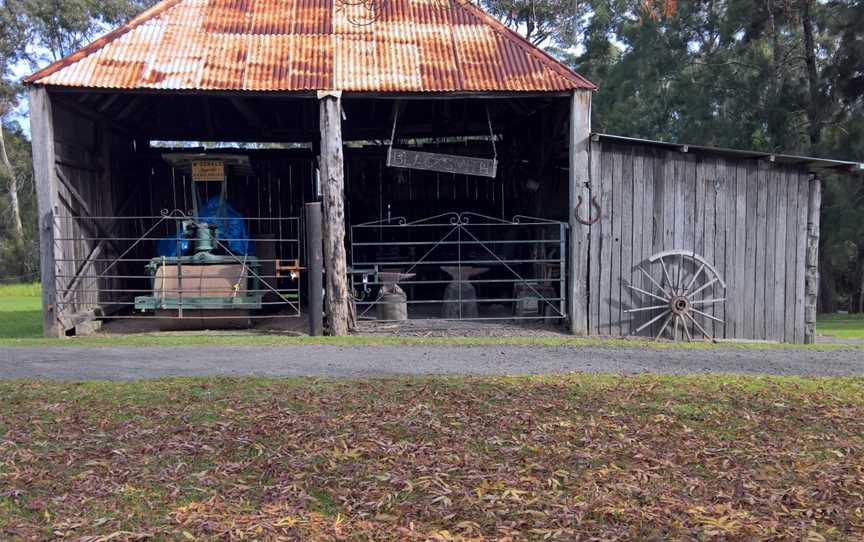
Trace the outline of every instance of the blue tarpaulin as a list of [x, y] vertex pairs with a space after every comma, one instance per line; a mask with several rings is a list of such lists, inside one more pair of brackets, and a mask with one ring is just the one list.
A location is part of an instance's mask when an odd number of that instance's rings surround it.
[[175, 237], [171, 237], [159, 240], [157, 243], [157, 256], [162, 257], [176, 257], [180, 255], [184, 255], [188, 253], [191, 247], [191, 243], [188, 239], [184, 238], [182, 232], [178, 231]]
[[[244, 219], [237, 210], [227, 202], [222, 202], [220, 197], [214, 196], [199, 210], [197, 219], [198, 223], [211, 225], [216, 227], [217, 239], [233, 253], [242, 256], [254, 254], [255, 247]], [[176, 236], [160, 240], [157, 244], [157, 250], [158, 256], [171, 257], [186, 255], [191, 251], [193, 245], [190, 239], [185, 238], [182, 231], [178, 231]], [[181, 251], [178, 255], [178, 246]]]

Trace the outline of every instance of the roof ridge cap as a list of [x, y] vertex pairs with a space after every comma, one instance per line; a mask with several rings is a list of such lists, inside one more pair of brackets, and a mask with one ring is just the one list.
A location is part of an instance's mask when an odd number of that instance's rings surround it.
[[70, 54], [30, 75], [23, 80], [23, 84], [35, 84], [40, 80], [50, 76], [65, 68], [74, 64], [90, 56], [130, 32], [144, 24], [160, 16], [172, 8], [183, 2], [185, 0], [163, 0], [133, 18], [127, 23], [117, 28], [112, 30]]

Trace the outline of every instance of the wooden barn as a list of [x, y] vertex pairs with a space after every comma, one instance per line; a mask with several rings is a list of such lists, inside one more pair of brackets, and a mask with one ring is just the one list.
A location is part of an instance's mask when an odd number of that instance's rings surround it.
[[861, 168], [851, 163], [629, 139], [590, 132], [591, 97], [596, 87], [471, 4], [460, 0], [393, 0], [357, 3], [345, 0], [165, 0], [120, 28], [28, 78], [34, 161], [38, 187], [46, 336], [69, 336], [121, 321], [131, 326], [244, 327], [290, 329], [298, 321], [320, 333], [323, 312], [330, 334], [345, 334], [355, 321], [456, 320], [521, 322], [564, 326], [577, 335], [813, 341], [818, 272], [820, 172]]

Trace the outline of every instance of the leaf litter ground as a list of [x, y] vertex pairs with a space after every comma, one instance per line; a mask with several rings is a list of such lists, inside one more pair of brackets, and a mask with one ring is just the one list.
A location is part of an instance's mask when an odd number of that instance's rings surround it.
[[355, 381], [192, 379], [128, 383], [82, 383], [0, 382], [0, 540], [10, 540], [362, 540], [862, 540], [864, 534], [864, 380], [721, 377], [616, 377], [578, 375], [536, 378], [444, 378]]

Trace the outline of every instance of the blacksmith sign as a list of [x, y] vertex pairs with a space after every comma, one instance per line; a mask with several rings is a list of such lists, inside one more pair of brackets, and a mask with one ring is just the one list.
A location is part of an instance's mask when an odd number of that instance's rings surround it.
[[391, 167], [440, 172], [495, 178], [497, 174], [497, 160], [462, 156], [431, 153], [391, 148], [388, 153], [387, 165]]

